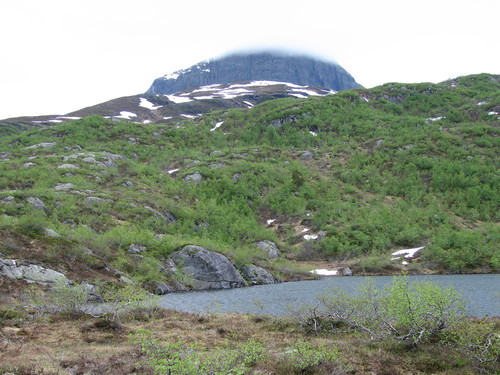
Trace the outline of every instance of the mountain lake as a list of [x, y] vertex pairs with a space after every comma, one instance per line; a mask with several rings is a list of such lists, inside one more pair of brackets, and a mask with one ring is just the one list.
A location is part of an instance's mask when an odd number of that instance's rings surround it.
[[[275, 316], [292, 316], [290, 306], [314, 305], [317, 297], [332, 288], [339, 288], [349, 293], [354, 293], [367, 277], [362, 276], [338, 277], [327, 277], [317, 280], [291, 282], [269, 285], [263, 285], [232, 289], [184, 292], [167, 294], [161, 297], [161, 307], [193, 313], [248, 313]], [[445, 287], [453, 285], [456, 291], [463, 295], [470, 314], [479, 317], [489, 315], [500, 316], [500, 274], [481, 274], [479, 275], [419, 275], [409, 276], [410, 282], [417, 281], [429, 281]], [[378, 289], [388, 285], [393, 280], [393, 276], [372, 276]]]

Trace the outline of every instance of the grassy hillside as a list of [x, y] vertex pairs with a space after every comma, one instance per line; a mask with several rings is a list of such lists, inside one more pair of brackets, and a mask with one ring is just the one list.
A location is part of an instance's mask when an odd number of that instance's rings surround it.
[[[7, 258], [34, 260], [78, 278], [106, 277], [108, 268], [117, 269], [140, 283], [164, 280], [167, 276], [160, 271], [160, 261], [185, 244], [193, 244], [224, 253], [238, 264], [258, 263], [284, 275], [292, 271], [292, 260], [315, 260], [348, 261], [364, 270], [380, 272], [401, 267], [400, 262], [390, 261], [390, 253], [398, 249], [425, 246], [418, 263], [408, 265], [409, 272], [424, 268], [447, 272], [496, 272], [500, 269], [498, 210], [500, 201], [499, 148], [500, 77], [485, 74], [459, 78], [442, 84], [388, 84], [372, 89], [357, 89], [319, 98], [272, 100], [253, 107], [210, 113], [194, 120], [157, 125], [117, 122], [94, 116], [27, 132], [9, 128], [0, 139], [0, 251]], [[282, 251], [282, 258], [269, 262], [252, 243], [266, 239], [276, 242]], [[132, 257], [125, 251], [132, 243], [147, 247], [144, 258]], [[45, 231], [52, 228], [60, 237]]]

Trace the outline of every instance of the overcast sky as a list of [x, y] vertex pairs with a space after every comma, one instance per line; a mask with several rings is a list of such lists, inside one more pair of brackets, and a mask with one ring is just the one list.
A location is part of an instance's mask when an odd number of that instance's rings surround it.
[[458, 76], [485, 72], [500, 74], [499, 21], [500, 1], [496, 0], [267, 0], [236, 1], [222, 0], [0, 0], [0, 119], [24, 115], [63, 114], [118, 97], [145, 92], [155, 78], [192, 65], [200, 61], [236, 50], [259, 47], [272, 48], [285, 48], [317, 55], [338, 62], [363, 86], [371, 87], [388, 82], [438, 82]]

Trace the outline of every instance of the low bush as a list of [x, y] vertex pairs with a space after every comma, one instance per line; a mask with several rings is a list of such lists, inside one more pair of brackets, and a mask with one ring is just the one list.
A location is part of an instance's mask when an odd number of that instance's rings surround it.
[[391, 262], [389, 255], [380, 255], [378, 256], [369, 256], [359, 259], [359, 265], [363, 272], [382, 272], [389, 269], [394, 268], [394, 266]]
[[44, 215], [37, 213], [32, 213], [34, 214], [22, 216], [17, 223], [17, 227], [20, 232], [32, 236], [39, 236], [43, 234], [46, 227], [47, 227], [46, 223], [46, 219]]
[[25, 312], [23, 311], [8, 307], [0, 307], [0, 327], [10, 324], [10, 325], [14, 324], [18, 324], [23, 321], [27, 317]]
[[410, 283], [408, 277], [395, 277], [392, 283], [383, 290], [377, 289], [372, 279], [359, 288], [359, 293], [355, 295], [350, 295], [343, 291], [334, 289], [318, 298], [318, 304], [314, 307], [309, 307], [304, 312], [295, 311], [300, 323], [316, 332], [325, 331], [336, 332], [340, 330], [344, 331], [346, 326], [352, 330], [362, 332], [368, 335], [373, 342], [391, 338], [415, 346], [432, 338], [436, 338], [438, 334], [449, 331], [466, 316], [465, 304], [462, 298], [452, 287], [442, 288], [435, 284], [429, 282], [421, 281]]
[[188, 345], [185, 341], [169, 337], [167, 341], [161, 342], [148, 330], [139, 330], [131, 336], [132, 342], [140, 346], [141, 352], [146, 355], [148, 364], [153, 368], [156, 374], [161, 375], [165, 374], [172, 375], [240, 375], [259, 372], [259, 368], [272, 368], [280, 373], [295, 374], [318, 373], [314, 371], [320, 366], [328, 365], [332, 366], [337, 361], [339, 354], [336, 349], [325, 346], [314, 345], [306, 341], [299, 340], [275, 354], [269, 353], [269, 349], [259, 342], [253, 340], [249, 340], [241, 344], [226, 346], [219, 346], [209, 349], [203, 348], [195, 344]]
[[242, 375], [246, 373], [250, 367], [255, 366], [264, 356], [265, 351], [263, 345], [253, 341], [249, 341], [245, 344], [231, 348], [216, 348], [210, 351], [200, 348], [195, 345], [189, 345], [182, 340], [170, 337], [168, 342], [161, 342], [153, 336], [151, 332], [146, 330], [140, 330], [132, 336], [132, 340], [135, 344], [139, 344], [142, 352], [146, 355], [148, 364], [153, 367], [156, 374], [187, 375], [203, 375], [207, 374], [220, 375]]
[[472, 366], [480, 373], [493, 374], [497, 374], [500, 369], [500, 321], [497, 319], [468, 319], [461, 322], [455, 330], [444, 336], [446, 343], [463, 355], [463, 357], [470, 361]]
[[76, 315], [89, 312], [90, 306], [88, 306], [89, 293], [89, 289], [83, 285], [79, 284], [70, 285], [66, 279], [58, 279], [49, 290], [45, 291], [39, 287], [33, 285], [27, 293], [28, 300], [33, 310], [43, 313], [61, 313], [65, 314]]

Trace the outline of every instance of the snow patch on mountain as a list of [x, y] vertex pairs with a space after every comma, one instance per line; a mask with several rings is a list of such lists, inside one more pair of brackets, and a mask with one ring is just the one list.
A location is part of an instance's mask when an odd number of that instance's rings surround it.
[[201, 92], [214, 90], [215, 89], [220, 88], [221, 84], [212, 84], [210, 85], [202, 86], [194, 90], [190, 92], [192, 93]]
[[293, 88], [303, 88], [307, 86], [304, 86], [298, 85], [286, 82], [270, 81], [266, 81], [263, 80], [259, 81], [252, 81], [248, 83], [234, 84], [233, 84], [229, 86], [230, 88], [243, 87], [258, 87], [267, 86], [280, 85], [284, 85]]
[[294, 88], [293, 91], [293, 93], [299, 92], [297, 93], [302, 93], [306, 94], [310, 96], [323, 96], [315, 91], [302, 88]]
[[[230, 84], [230, 85], [213, 84], [199, 87], [193, 90], [166, 96], [175, 103], [180, 103], [187, 102], [191, 100], [200, 100], [223, 99], [229, 100], [244, 96], [248, 96], [254, 94], [256, 89], [260, 87], [281, 86], [286, 86], [288, 95], [300, 98], [306, 98], [310, 96], [322, 96], [337, 93], [333, 90], [315, 89], [308, 86], [303, 86], [286, 82], [270, 81], [250, 81], [252, 82]], [[248, 101], [243, 101], [250, 109], [254, 104]]]
[[178, 71], [173, 73], [167, 74], [163, 77], [166, 79], [177, 79], [180, 75], [182, 72], [183, 71]]
[[78, 120], [82, 118], [78, 116], [77, 116], [57, 116], [57, 119], [66, 120]]
[[142, 107], [152, 110], [155, 110], [162, 107], [160, 104], [160, 106], [156, 106], [145, 98], [140, 98], [140, 101], [139, 106]]
[[291, 92], [293, 93], [290, 93], [290, 95], [300, 99], [304, 99], [308, 97], [307, 96], [302, 94], [295, 93]]
[[223, 121], [219, 122], [215, 125], [215, 127], [210, 129], [210, 131], [214, 131], [220, 127], [223, 123]]
[[205, 96], [199, 96], [192, 98], [195, 100], [207, 100], [214, 99], [214, 96], [212, 95], [209, 95]]
[[184, 103], [193, 101], [192, 100], [192, 99], [188, 97], [182, 97], [174, 95], [165, 95], [168, 99], [170, 101], [176, 104]]
[[137, 117], [137, 114], [130, 112], [126, 111], [122, 111], [119, 113], [121, 114], [113, 117], [118, 118], [130, 120], [133, 117]]

